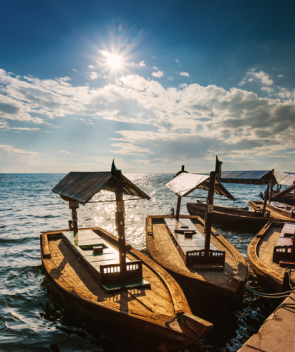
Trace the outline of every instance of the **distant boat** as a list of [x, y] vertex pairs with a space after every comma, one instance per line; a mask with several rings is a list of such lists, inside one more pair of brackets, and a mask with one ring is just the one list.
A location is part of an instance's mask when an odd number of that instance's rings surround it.
[[209, 219], [204, 220], [197, 216], [180, 215], [180, 205], [181, 197], [186, 196], [195, 189], [207, 190], [210, 200], [207, 206], [209, 218], [213, 207], [213, 193], [233, 198], [215, 177], [215, 172], [209, 176], [186, 173], [182, 172], [166, 185], [179, 197], [175, 215], [151, 215], [147, 217], [146, 228], [146, 238], [147, 248], [152, 258], [172, 275], [182, 287], [190, 302], [202, 302], [202, 306], [196, 307], [198, 315], [201, 307], [203, 313], [210, 315], [210, 311], [216, 313], [224, 310], [230, 302], [238, 298], [242, 293], [247, 277], [248, 269], [246, 261], [239, 251], [219, 233], [212, 228]]
[[[275, 190], [271, 189], [270, 196], [271, 194], [271, 201], [274, 201], [284, 203], [290, 205], [295, 205], [295, 198], [294, 194], [295, 190], [295, 173], [290, 173], [280, 172], [274, 171], [274, 175], [276, 180], [277, 186], [277, 190]], [[265, 197], [265, 196], [261, 191], [260, 196], [264, 201]], [[288, 187], [283, 190], [282, 191], [282, 186], [286, 186]]]
[[[111, 172], [71, 172], [52, 190], [68, 202], [72, 212], [72, 219], [69, 223], [70, 229], [44, 232], [40, 235], [41, 247], [41, 257], [45, 272], [55, 291], [78, 312], [96, 320], [101, 323], [157, 349], [170, 350], [181, 348], [202, 338], [212, 329], [212, 324], [193, 315], [185, 297], [179, 285], [167, 272], [152, 260], [125, 242], [125, 214], [123, 195], [134, 196], [138, 199], [150, 199], [147, 195], [128, 179], [113, 165]], [[96, 194], [102, 190], [107, 190], [115, 193], [117, 210], [116, 215], [116, 222], [118, 233], [117, 238], [101, 228], [78, 228], [77, 210], [79, 203], [84, 205]]]
[[[266, 208], [269, 212], [269, 218], [275, 220], [275, 219], [280, 220], [295, 220], [295, 207], [283, 203], [271, 201], [270, 204], [266, 204]], [[249, 204], [251, 208], [255, 211], [261, 211], [263, 208], [264, 202], [260, 201], [250, 201]]]
[[[226, 206], [214, 205], [213, 216], [212, 220], [213, 224], [224, 224], [242, 227], [247, 228], [255, 228], [259, 229], [269, 221], [268, 214], [270, 213], [266, 212], [266, 217], [262, 216], [261, 212], [250, 211], [250, 209], [246, 210], [243, 208], [232, 207]], [[186, 203], [187, 209], [190, 215], [197, 215], [203, 218], [205, 217], [207, 205], [197, 200], [197, 203]]]
[[279, 292], [291, 290], [290, 284], [294, 287], [295, 277], [295, 272], [293, 271], [289, 273], [285, 268], [295, 268], [295, 243], [294, 239], [295, 231], [295, 223], [291, 223], [283, 221], [269, 221], [258, 233], [251, 242], [248, 247], [247, 255], [249, 264], [255, 273], [275, 290]]
[[[260, 228], [267, 223], [267, 221], [276, 219], [287, 220], [294, 217], [291, 210], [291, 214], [288, 209], [285, 213], [279, 210], [276, 210], [272, 205], [266, 204], [270, 197], [266, 197], [265, 202], [260, 202], [252, 201], [249, 203], [250, 207], [239, 208], [235, 207], [216, 205], [214, 206], [212, 223], [230, 224], [237, 226], [242, 226], [248, 228]], [[221, 173], [220, 181], [226, 183], [250, 184], [253, 185], [267, 185], [267, 189], [266, 194], [269, 194], [268, 189], [273, 185], [277, 183], [276, 175], [273, 170], [268, 170], [264, 171], [225, 171]], [[197, 215], [204, 218], [206, 210], [206, 204], [204, 204], [198, 200], [197, 203], [187, 203], [188, 212], [192, 215]]]

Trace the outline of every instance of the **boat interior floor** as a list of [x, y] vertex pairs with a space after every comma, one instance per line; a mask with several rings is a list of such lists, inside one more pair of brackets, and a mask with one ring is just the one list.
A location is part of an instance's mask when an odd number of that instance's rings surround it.
[[[158, 278], [156, 274], [145, 265], [143, 265], [143, 276], [151, 285], [151, 289], [145, 289], [145, 288], [124, 290], [120, 292], [112, 293], [106, 293], [88, 272], [86, 268], [77, 260], [77, 256], [70, 247], [68, 243], [61, 238], [50, 238], [48, 243], [52, 261], [55, 267], [50, 271], [57, 280], [60, 276], [71, 286], [73, 290], [77, 289], [83, 292], [83, 297], [99, 302], [110, 307], [121, 311], [128, 312], [139, 315], [152, 316], [155, 314], [161, 314], [171, 316], [175, 314], [172, 299], [169, 292], [163, 282]], [[130, 261], [139, 259], [129, 253], [127, 256]], [[107, 241], [107, 245], [117, 250], [115, 246]], [[101, 237], [103, 239], [103, 232], [98, 239], [100, 244]], [[93, 235], [94, 242], [96, 234], [93, 231]]]
[[[189, 276], [193, 277], [202, 281], [213, 282], [224, 287], [228, 287], [231, 278], [236, 275], [242, 278], [246, 279], [247, 273], [247, 268], [238, 250], [233, 251], [226, 246], [222, 241], [219, 234], [215, 236], [211, 234], [211, 245], [219, 250], [226, 252], [226, 261], [223, 271], [197, 271], [191, 266], [187, 267], [183, 260], [170, 236], [168, 229], [163, 218], [152, 218], [155, 252], [155, 256], [161, 259], [166, 268], [170, 268], [177, 272], [179, 269], [184, 272]], [[198, 234], [198, 243], [203, 242], [203, 249], [205, 243], [204, 230], [204, 226], [194, 219], [191, 221], [193, 222]]]

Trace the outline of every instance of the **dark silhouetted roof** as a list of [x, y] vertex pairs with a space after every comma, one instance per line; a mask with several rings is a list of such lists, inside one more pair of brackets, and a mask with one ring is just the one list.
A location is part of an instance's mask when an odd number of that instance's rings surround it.
[[[116, 182], [114, 177], [111, 172], [71, 172], [63, 178], [52, 190], [53, 192], [58, 194], [64, 197], [75, 200], [82, 204], [86, 203], [97, 193], [102, 190], [106, 190], [108, 191], [115, 192], [115, 188]], [[145, 199], [150, 199], [150, 197], [124, 176], [122, 175], [123, 194], [132, 196], [136, 196]]]
[[267, 184], [271, 181], [272, 183], [276, 184], [277, 182], [273, 174], [273, 170], [264, 170], [262, 171], [222, 171], [221, 174], [221, 178], [218, 180], [225, 183], [234, 183], [255, 184]]

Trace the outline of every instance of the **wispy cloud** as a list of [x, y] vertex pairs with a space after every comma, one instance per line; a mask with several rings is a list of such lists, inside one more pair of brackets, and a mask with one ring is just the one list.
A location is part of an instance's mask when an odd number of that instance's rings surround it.
[[189, 77], [189, 73], [187, 72], [179, 72], [179, 75], [187, 77]]
[[87, 74], [86, 73], [86, 77], [91, 80], [97, 79], [99, 76], [96, 72], [91, 72]]
[[93, 65], [88, 65], [88, 68], [92, 69], [96, 69], [95, 68]]
[[284, 75], [280, 74], [276, 76], [278, 77], [276, 78], [281, 78], [286, 77]]
[[146, 67], [146, 65], [144, 61], [142, 59], [142, 61], [137, 64], [137, 63], [132, 62], [131, 65], [135, 67]]
[[175, 59], [176, 63], [179, 63], [179, 60], [177, 59]]
[[164, 75], [162, 71], [158, 71], [156, 72], [152, 72], [152, 76], [158, 78], [163, 77], [163, 75]]
[[274, 89], [273, 89], [269, 87], [262, 87], [261, 90], [266, 92], [269, 93], [274, 92]]
[[271, 76], [267, 73], [261, 70], [258, 72], [256, 72], [255, 68], [253, 68], [248, 71], [247, 71], [245, 76], [244, 77], [239, 83], [240, 86], [242, 86], [246, 84], [248, 82], [256, 81], [266, 85], [271, 85], [275, 82], [269, 77]]
[[62, 150], [62, 151], [59, 152], [61, 153], [70, 154], [74, 154], [73, 153], [66, 151]]
[[26, 155], [32, 157], [33, 157], [38, 154], [36, 152], [32, 152], [20, 149], [17, 149], [12, 146], [8, 145], [0, 145], [0, 153], [7, 152], [5, 153], [16, 155]]

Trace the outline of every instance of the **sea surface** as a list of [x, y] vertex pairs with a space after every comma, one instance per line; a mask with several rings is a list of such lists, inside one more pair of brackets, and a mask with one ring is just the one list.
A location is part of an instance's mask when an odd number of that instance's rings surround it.
[[[60, 299], [52, 289], [43, 271], [40, 256], [39, 232], [67, 228], [71, 214], [67, 203], [50, 190], [66, 175], [62, 174], [0, 174], [0, 351], [51, 351], [55, 352], [74, 351], [133, 351], [132, 333], [122, 341], [118, 333], [76, 314], [74, 310]], [[245, 290], [242, 298], [217, 321], [212, 331], [202, 342], [204, 351], [237, 351], [252, 334], [257, 332], [260, 326], [280, 302], [257, 297]], [[169, 214], [171, 207], [176, 207], [177, 197], [164, 185], [173, 178], [173, 174], [125, 174], [152, 198], [148, 201], [144, 200], [126, 202], [126, 237], [128, 242], [136, 248], [146, 254], [144, 227], [146, 215]], [[107, 203], [90, 203], [78, 209], [78, 219], [79, 227], [99, 226], [115, 234], [115, 202]], [[225, 184], [226, 188], [238, 199], [234, 202], [215, 196], [214, 203], [239, 207], [246, 206], [250, 200], [260, 200], [259, 193], [264, 190], [264, 186]], [[256, 231], [219, 227], [215, 226], [231, 243], [237, 247], [246, 258], [247, 247]], [[248, 283], [257, 290], [270, 293], [270, 288], [263, 284], [250, 269]], [[93, 200], [111, 200], [115, 197], [107, 191], [93, 197]], [[187, 214], [185, 203], [197, 200], [195, 198], [183, 198], [181, 213]], [[207, 193], [203, 191], [195, 191], [194, 196], [206, 197]], [[182, 351], [198, 351], [196, 345]]]

